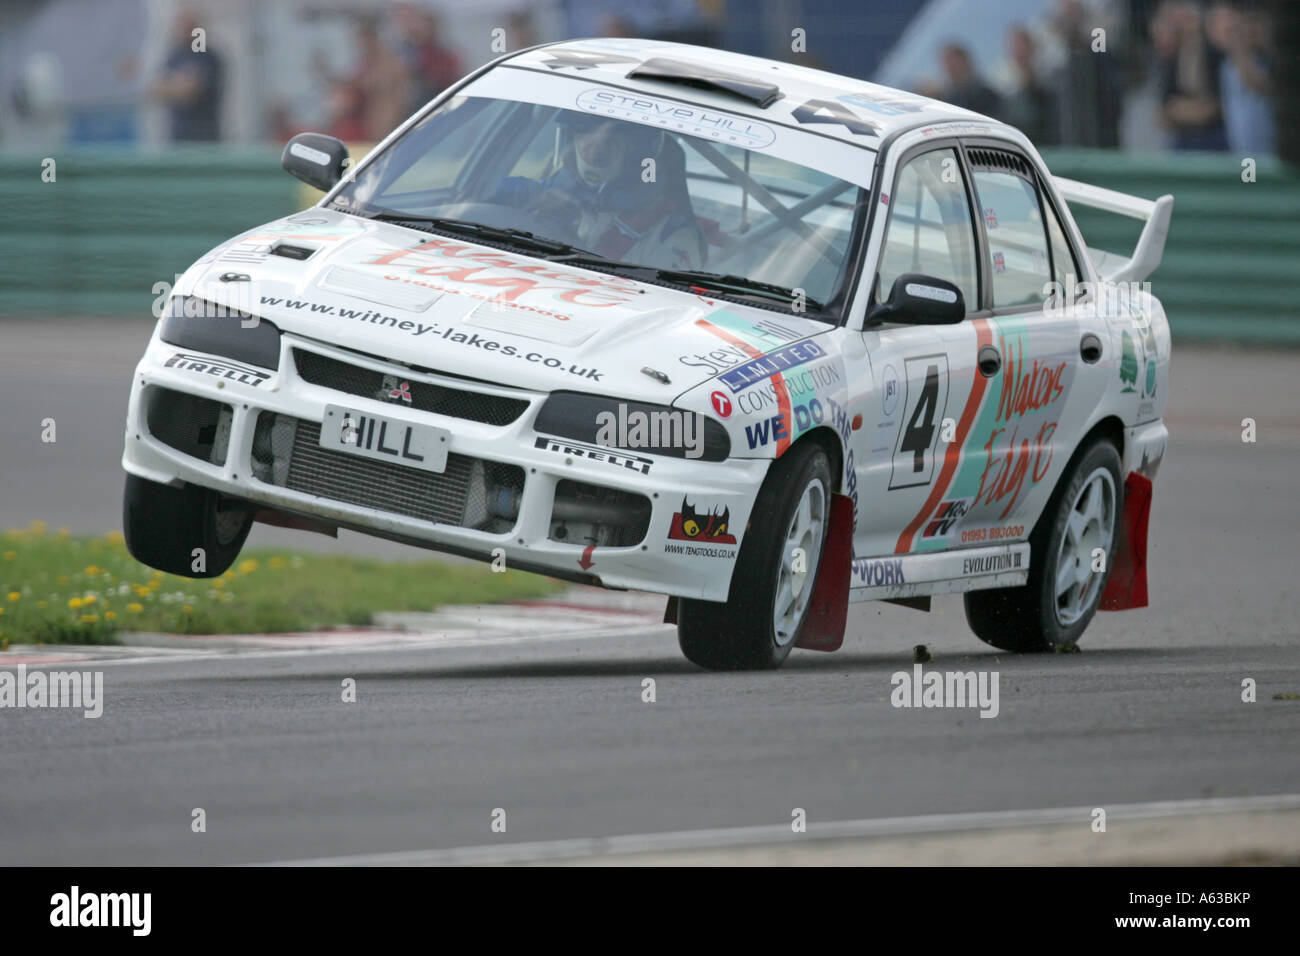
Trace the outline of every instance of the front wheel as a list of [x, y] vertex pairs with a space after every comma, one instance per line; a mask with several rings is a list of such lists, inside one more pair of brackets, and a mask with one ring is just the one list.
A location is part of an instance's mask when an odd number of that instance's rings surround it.
[[128, 473], [124, 490], [123, 511], [124, 537], [129, 551], [136, 560], [160, 571], [193, 578], [212, 578], [224, 573], [238, 556], [252, 524], [252, 514], [247, 507], [224, 498], [218, 492], [188, 484], [179, 487], [158, 483]]
[[824, 449], [807, 442], [774, 463], [756, 501], [732, 575], [728, 599], [725, 603], [681, 599], [678, 609], [679, 645], [687, 659], [710, 670], [770, 669], [781, 666], [794, 645], [807, 612], [828, 527], [831, 489], [830, 463]]
[[1112, 442], [1100, 439], [1077, 458], [1077, 463], [1058, 488], [1030, 538], [1032, 564], [1025, 586], [969, 592], [964, 596], [967, 620], [982, 641], [1000, 649], [1022, 652], [1053, 651], [1078, 641], [1097, 610], [1114, 557], [1113, 550], [1121, 505], [1120, 456]]

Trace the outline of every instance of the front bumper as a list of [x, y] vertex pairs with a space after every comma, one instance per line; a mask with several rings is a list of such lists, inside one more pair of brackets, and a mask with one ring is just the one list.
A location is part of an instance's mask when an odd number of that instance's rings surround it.
[[[565, 454], [563, 440], [545, 441], [531, 427], [545, 394], [412, 370], [286, 333], [281, 336], [280, 370], [250, 375], [233, 368], [240, 364], [161, 342], [156, 331], [133, 377], [122, 466], [132, 474], [161, 483], [186, 482], [210, 488], [270, 509], [434, 549], [460, 554], [600, 585], [725, 601], [748, 515], [770, 462], [742, 458], [716, 462], [651, 456], [635, 470], [599, 454]], [[449, 466], [441, 476], [321, 447], [316, 437], [328, 404], [405, 422], [433, 425], [450, 431]], [[380, 373], [410, 382], [413, 389], [471, 392], [485, 403], [517, 402], [523, 413], [505, 424], [460, 417], [453, 404], [450, 413], [422, 410], [317, 384], [302, 377], [298, 363], [306, 353], [374, 375]], [[681, 541], [683, 498], [700, 513], [728, 513], [733, 540]], [[612, 536], [581, 519], [589, 512], [598, 521], [609, 515], [611, 502], [630, 501], [629, 496], [644, 496], [635, 529]], [[209, 408], [212, 401], [225, 407], [218, 420], [194, 425], [191, 408]], [[595, 499], [583, 489], [603, 489]]]

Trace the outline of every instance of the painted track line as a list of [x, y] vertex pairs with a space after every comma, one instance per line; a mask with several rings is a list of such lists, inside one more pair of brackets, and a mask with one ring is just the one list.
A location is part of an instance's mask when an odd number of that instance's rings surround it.
[[[1060, 825], [1088, 826], [1094, 806], [979, 812], [810, 823], [806, 833], [795, 835], [787, 824], [658, 833], [526, 843], [485, 845], [291, 860], [254, 865], [279, 866], [443, 866], [508, 864], [611, 859], [632, 854], [748, 848], [763, 846], [795, 847], [809, 843], [877, 837], [893, 837]], [[1300, 810], [1300, 793], [1258, 796], [1119, 804], [1106, 807], [1108, 823], [1218, 814]]]

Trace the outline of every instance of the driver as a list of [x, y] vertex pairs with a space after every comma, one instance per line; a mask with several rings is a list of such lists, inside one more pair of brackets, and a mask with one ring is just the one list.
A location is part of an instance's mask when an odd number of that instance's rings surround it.
[[[681, 148], [661, 131], [628, 122], [597, 117], [565, 110], [559, 115], [555, 170], [538, 181], [514, 176], [503, 181], [493, 200], [524, 209], [539, 221], [539, 234], [564, 239], [602, 256], [662, 268], [699, 268], [703, 263], [705, 250], [703, 237], [693, 214], [685, 184], [684, 159]], [[644, 159], [655, 160], [653, 181], [643, 179]]]

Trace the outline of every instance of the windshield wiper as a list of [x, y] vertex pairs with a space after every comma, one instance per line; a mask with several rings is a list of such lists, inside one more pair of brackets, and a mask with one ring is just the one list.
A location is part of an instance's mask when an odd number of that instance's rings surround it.
[[[619, 271], [632, 271], [649, 275], [662, 281], [686, 285], [714, 292], [747, 295], [790, 304], [796, 302], [796, 294], [793, 289], [732, 274], [722, 274], [696, 270], [659, 268], [636, 263], [623, 262], [589, 254], [556, 255], [552, 260], [572, 264], [593, 266]], [[816, 299], [805, 295], [802, 303], [810, 310], [820, 312], [825, 310], [825, 305]]]
[[583, 249], [561, 241], [539, 236], [525, 230], [502, 227], [496, 227], [470, 221], [403, 213], [391, 211], [382, 211], [366, 215], [367, 218], [393, 223], [427, 231], [441, 231], [472, 236], [545, 253], [549, 256], [572, 255], [595, 255]]

